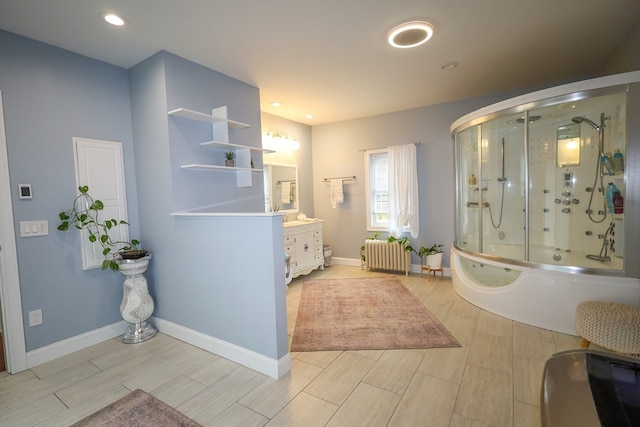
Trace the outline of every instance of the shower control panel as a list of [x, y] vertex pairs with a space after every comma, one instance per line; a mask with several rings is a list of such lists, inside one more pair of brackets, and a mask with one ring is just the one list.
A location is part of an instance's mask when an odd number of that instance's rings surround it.
[[564, 187], [573, 187], [574, 184], [573, 179], [573, 173], [571, 172], [564, 172], [563, 174], [564, 180], [563, 178], [563, 183]]

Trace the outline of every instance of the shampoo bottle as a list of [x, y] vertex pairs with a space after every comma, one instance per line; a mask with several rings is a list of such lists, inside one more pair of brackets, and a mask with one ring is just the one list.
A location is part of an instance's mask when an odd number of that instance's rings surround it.
[[609, 183], [607, 187], [605, 197], [606, 195], [606, 200], [607, 206], [609, 213], [614, 213], [614, 209], [613, 198], [615, 192], [620, 192], [617, 188], [613, 183]]
[[613, 162], [614, 170], [616, 175], [622, 175], [624, 172], [624, 162], [623, 155], [620, 151], [619, 149], [616, 149], [614, 154], [613, 155]]

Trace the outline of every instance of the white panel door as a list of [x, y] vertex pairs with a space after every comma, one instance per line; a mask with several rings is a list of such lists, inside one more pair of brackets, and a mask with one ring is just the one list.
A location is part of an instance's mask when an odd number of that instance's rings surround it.
[[[99, 199], [104, 203], [104, 209], [99, 214], [99, 221], [113, 218], [117, 220], [127, 220], [127, 214], [122, 145], [118, 142], [104, 141], [73, 137], [76, 172], [76, 187], [85, 185], [89, 187], [89, 194], [94, 200]], [[101, 266], [104, 259], [101, 246], [88, 241], [87, 231], [82, 230], [81, 249], [84, 270]], [[122, 226], [111, 230], [109, 234], [114, 241], [128, 241], [128, 227]]]

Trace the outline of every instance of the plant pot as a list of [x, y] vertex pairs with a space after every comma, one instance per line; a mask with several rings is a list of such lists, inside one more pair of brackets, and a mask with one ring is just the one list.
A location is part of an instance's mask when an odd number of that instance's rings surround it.
[[130, 250], [126, 251], [123, 251], [119, 253], [120, 257], [123, 259], [129, 259], [133, 260], [138, 259], [145, 257], [148, 253], [148, 251], [144, 250]]
[[438, 270], [441, 268], [442, 264], [442, 253], [438, 253], [436, 254], [428, 255], [426, 256], [425, 265], [432, 270]]
[[234, 167], [235, 165], [235, 160], [231, 160], [227, 159], [225, 161], [225, 166], [230, 167]]
[[126, 276], [123, 286], [123, 298], [120, 307], [121, 314], [124, 320], [131, 324], [122, 338], [123, 343], [129, 344], [138, 343], [148, 340], [155, 336], [157, 331], [147, 320], [154, 311], [154, 302], [149, 293], [146, 279], [143, 274], [147, 269], [152, 255], [148, 253], [144, 257], [136, 259], [118, 259], [119, 271]]

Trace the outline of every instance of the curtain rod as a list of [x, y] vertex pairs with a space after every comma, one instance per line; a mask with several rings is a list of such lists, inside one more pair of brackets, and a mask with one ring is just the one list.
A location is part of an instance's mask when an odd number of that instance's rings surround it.
[[339, 177], [327, 178], [323, 178], [323, 182], [327, 182], [333, 179], [337, 179], [350, 180], [356, 179], [356, 177], [355, 175], [353, 176]]
[[[388, 146], [386, 147], [382, 147], [370, 148], [360, 149], [357, 151], [366, 151], [380, 149], [389, 148]], [[414, 145], [418, 146], [422, 144], [421, 142], [415, 142]], [[400, 145], [402, 144], [397, 144]]]

